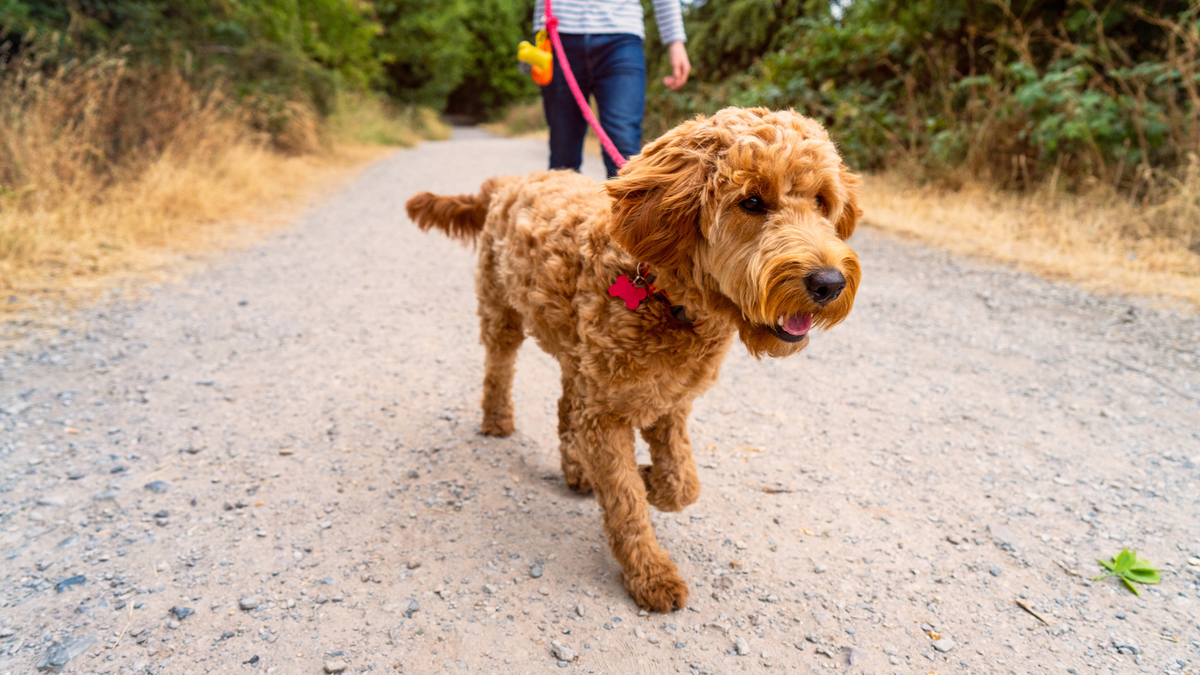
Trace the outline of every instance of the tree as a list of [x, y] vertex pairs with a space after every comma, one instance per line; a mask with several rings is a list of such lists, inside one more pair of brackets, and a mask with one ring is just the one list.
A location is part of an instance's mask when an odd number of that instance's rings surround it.
[[386, 90], [400, 102], [422, 104], [442, 110], [450, 94], [463, 80], [470, 57], [471, 35], [465, 24], [467, 6], [464, 0], [379, 0], [376, 4], [376, 12], [384, 27], [375, 44], [386, 64]]
[[491, 116], [512, 103], [536, 96], [538, 89], [529, 76], [520, 72], [517, 67], [516, 50], [520, 40], [531, 40], [533, 0], [474, 0], [463, 22], [471, 36], [468, 59], [464, 69], [464, 79], [449, 97], [447, 111], [477, 118]]

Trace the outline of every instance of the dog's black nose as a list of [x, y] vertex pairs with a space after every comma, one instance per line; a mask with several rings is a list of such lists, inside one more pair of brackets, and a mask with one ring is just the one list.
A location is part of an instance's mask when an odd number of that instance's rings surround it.
[[805, 285], [809, 295], [815, 303], [823, 306], [837, 299], [845, 287], [846, 281], [842, 273], [835, 269], [824, 269], [813, 273], [805, 277]]

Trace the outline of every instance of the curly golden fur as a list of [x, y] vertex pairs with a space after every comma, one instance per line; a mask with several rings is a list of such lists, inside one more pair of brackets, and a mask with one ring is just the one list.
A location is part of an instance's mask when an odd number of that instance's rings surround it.
[[[676, 512], [698, 499], [700, 487], [685, 425], [694, 399], [715, 383], [722, 362], [736, 334], [754, 355], [789, 356], [808, 346], [808, 326], [833, 327], [849, 314], [861, 276], [857, 255], [843, 243], [853, 232], [860, 213], [856, 200], [859, 179], [848, 171], [821, 125], [794, 112], [729, 108], [682, 124], [647, 146], [603, 187], [580, 175], [558, 171], [488, 180], [478, 196], [442, 197], [423, 192], [407, 202], [408, 215], [425, 231], [434, 226], [458, 238], [478, 241], [480, 252], [476, 284], [486, 357], [482, 433], [504, 437], [514, 432], [511, 390], [516, 352], [527, 334], [559, 361], [562, 372], [559, 424], [561, 463], [568, 485], [579, 492], [594, 490], [603, 512], [604, 528], [627, 590], [640, 606], [662, 612], [685, 606], [689, 590], [653, 533], [648, 506]], [[647, 301], [634, 311], [607, 292], [619, 275], [635, 278], [638, 262], [654, 267], [656, 286], [697, 321], [691, 325], [675, 320], [665, 303]], [[638, 467], [634, 454], [635, 427], [650, 446], [652, 464]], [[811, 288], [815, 274], [844, 278], [841, 294]]]

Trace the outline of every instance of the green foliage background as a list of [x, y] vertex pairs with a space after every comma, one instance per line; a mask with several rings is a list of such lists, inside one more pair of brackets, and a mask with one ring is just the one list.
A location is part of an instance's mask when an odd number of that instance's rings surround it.
[[304, 102], [322, 114], [329, 114], [340, 92], [379, 90], [401, 103], [424, 105], [486, 118], [499, 112], [508, 104], [536, 96], [536, 87], [516, 69], [516, 44], [530, 35], [532, 0], [219, 0], [0, 0], [0, 61], [30, 56], [34, 51], [45, 68], [102, 55], [119, 53], [136, 65], [178, 70], [199, 82], [229, 82], [240, 97], [251, 97], [262, 108], [282, 110], [287, 102]]
[[[684, 6], [693, 81], [680, 92], [666, 91], [659, 77], [667, 71], [665, 51], [659, 43], [647, 0], [647, 47], [651, 73], [645, 135], [651, 139], [683, 119], [730, 105], [793, 107], [826, 123], [854, 166], [877, 169], [900, 161], [923, 167], [930, 176], [978, 175], [1010, 187], [1027, 188], [1048, 178], [1072, 189], [1103, 181], [1145, 199], [1172, 173], [1195, 164], [1200, 148], [1200, 5], [1196, 0], [864, 0], [694, 0]], [[483, 119], [497, 116], [508, 105], [536, 98], [537, 88], [515, 68], [516, 42], [531, 36], [531, 0], [0, 0], [0, 59], [36, 53], [45, 66], [117, 52], [135, 63], [182, 72], [194, 80], [228, 82], [239, 97], [251, 99], [272, 126], [297, 100], [326, 115], [342, 91], [382, 90], [394, 100]]]
[[[682, 119], [729, 105], [793, 107], [824, 122], [855, 166], [875, 169], [900, 161], [923, 166], [930, 175], [951, 176], [965, 171], [1011, 187], [1025, 188], [1046, 179], [1079, 189], [1103, 180], [1143, 198], [1153, 197], [1157, 174], [1192, 165], [1200, 148], [1200, 54], [1199, 3], [1187, 0], [1044, 0], [913, 0], [856, 0], [841, 5], [763, 0], [696, 0], [685, 14], [694, 65], [693, 84], [679, 92], [669, 92], [653, 78], [647, 109], [647, 136], [652, 138]], [[662, 70], [661, 52], [651, 55]]]
[[9, 56], [36, 49], [45, 64], [88, 57], [101, 52], [121, 52], [140, 65], [176, 68], [210, 79], [220, 77], [234, 82], [237, 92], [303, 100], [322, 112], [329, 112], [340, 88], [364, 89], [380, 77], [381, 63], [373, 42], [380, 29], [369, 4], [360, 0], [249, 0], [221, 2], [198, 0], [75, 0], [64, 2], [29, 0], [0, 0], [0, 24]]

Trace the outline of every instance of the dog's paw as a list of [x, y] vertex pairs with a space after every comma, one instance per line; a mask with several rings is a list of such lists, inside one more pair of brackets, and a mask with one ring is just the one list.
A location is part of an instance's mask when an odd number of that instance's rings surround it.
[[515, 428], [514, 422], [511, 418], [505, 419], [497, 419], [489, 416], [485, 416], [482, 423], [481, 429], [481, 433], [486, 436], [505, 437], [511, 436]]
[[647, 501], [661, 511], [668, 512], [677, 512], [696, 501], [700, 492], [699, 480], [694, 470], [681, 470], [672, 474], [655, 473], [653, 465], [639, 465], [639, 472], [647, 489]]
[[592, 492], [592, 485], [580, 467], [573, 471], [569, 471], [565, 473], [566, 484], [575, 492], [582, 495], [588, 494]]
[[675, 565], [668, 560], [665, 565], [658, 565], [641, 575], [622, 575], [625, 587], [637, 604], [644, 609], [666, 613], [686, 606], [689, 595], [688, 587], [679, 574]]

